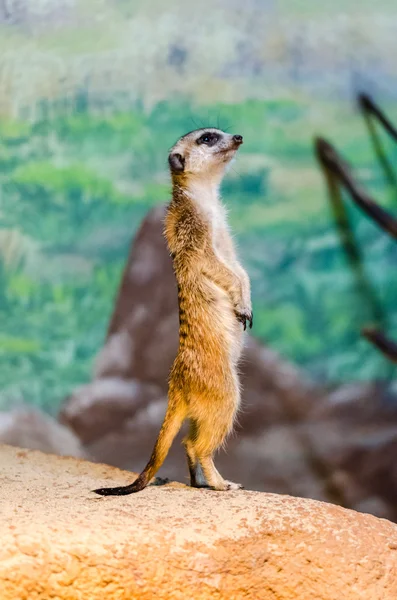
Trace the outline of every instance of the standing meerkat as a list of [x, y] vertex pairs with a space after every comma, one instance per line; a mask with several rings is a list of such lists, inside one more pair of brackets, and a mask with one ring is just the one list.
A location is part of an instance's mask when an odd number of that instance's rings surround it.
[[170, 151], [169, 162], [173, 186], [172, 200], [169, 204], [165, 224], [165, 234], [172, 259], [178, 287], [179, 315], [179, 349], [169, 377], [168, 409], [150, 460], [144, 470], [131, 485], [94, 490], [101, 495], [126, 495], [144, 489], [163, 463], [174, 439], [186, 417], [190, 423], [189, 433], [184, 440], [192, 486], [223, 490], [240, 489], [242, 485], [224, 480], [213, 464], [213, 456], [231, 431], [240, 401], [238, 367], [247, 321], [251, 329], [253, 320], [249, 278], [238, 261], [227, 223], [226, 213], [219, 196], [219, 189], [226, 167], [243, 141], [242, 136], [229, 134], [214, 128], [192, 131], [182, 137]]

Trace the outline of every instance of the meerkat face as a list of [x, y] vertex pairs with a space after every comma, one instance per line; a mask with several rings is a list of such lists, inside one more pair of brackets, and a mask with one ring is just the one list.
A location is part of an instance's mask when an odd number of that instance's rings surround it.
[[227, 133], [215, 128], [207, 128], [193, 131], [180, 138], [171, 150], [169, 156], [169, 163], [171, 172], [173, 177], [183, 174], [184, 176], [209, 177], [221, 177], [227, 164], [231, 161], [239, 147], [243, 143], [243, 139], [241, 135], [235, 135]]

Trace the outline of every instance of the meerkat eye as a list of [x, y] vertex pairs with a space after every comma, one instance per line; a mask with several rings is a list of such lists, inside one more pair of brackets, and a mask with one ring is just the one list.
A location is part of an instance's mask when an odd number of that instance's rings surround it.
[[219, 136], [215, 133], [206, 133], [197, 139], [197, 144], [205, 144], [209, 146], [213, 146], [214, 145], [218, 142], [219, 138]]
[[198, 145], [205, 144], [209, 144], [211, 140], [211, 136], [208, 134], [204, 134], [198, 138], [196, 142]]

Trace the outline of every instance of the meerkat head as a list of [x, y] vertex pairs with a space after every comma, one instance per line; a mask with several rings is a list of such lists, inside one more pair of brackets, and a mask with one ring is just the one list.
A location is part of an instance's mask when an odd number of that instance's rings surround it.
[[181, 137], [171, 150], [169, 154], [169, 162], [172, 178], [175, 180], [189, 178], [211, 180], [215, 182], [220, 181], [223, 175], [225, 168], [234, 156], [239, 147], [243, 142], [242, 136], [227, 133], [215, 128], [206, 128], [193, 131]]

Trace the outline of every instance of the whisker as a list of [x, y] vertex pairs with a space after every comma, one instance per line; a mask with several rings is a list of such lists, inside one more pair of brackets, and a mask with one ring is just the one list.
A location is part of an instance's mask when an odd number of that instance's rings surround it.
[[190, 118], [190, 119], [193, 124], [197, 130], [198, 129], [199, 129], [198, 125], [194, 118], [193, 117], [192, 115]]

